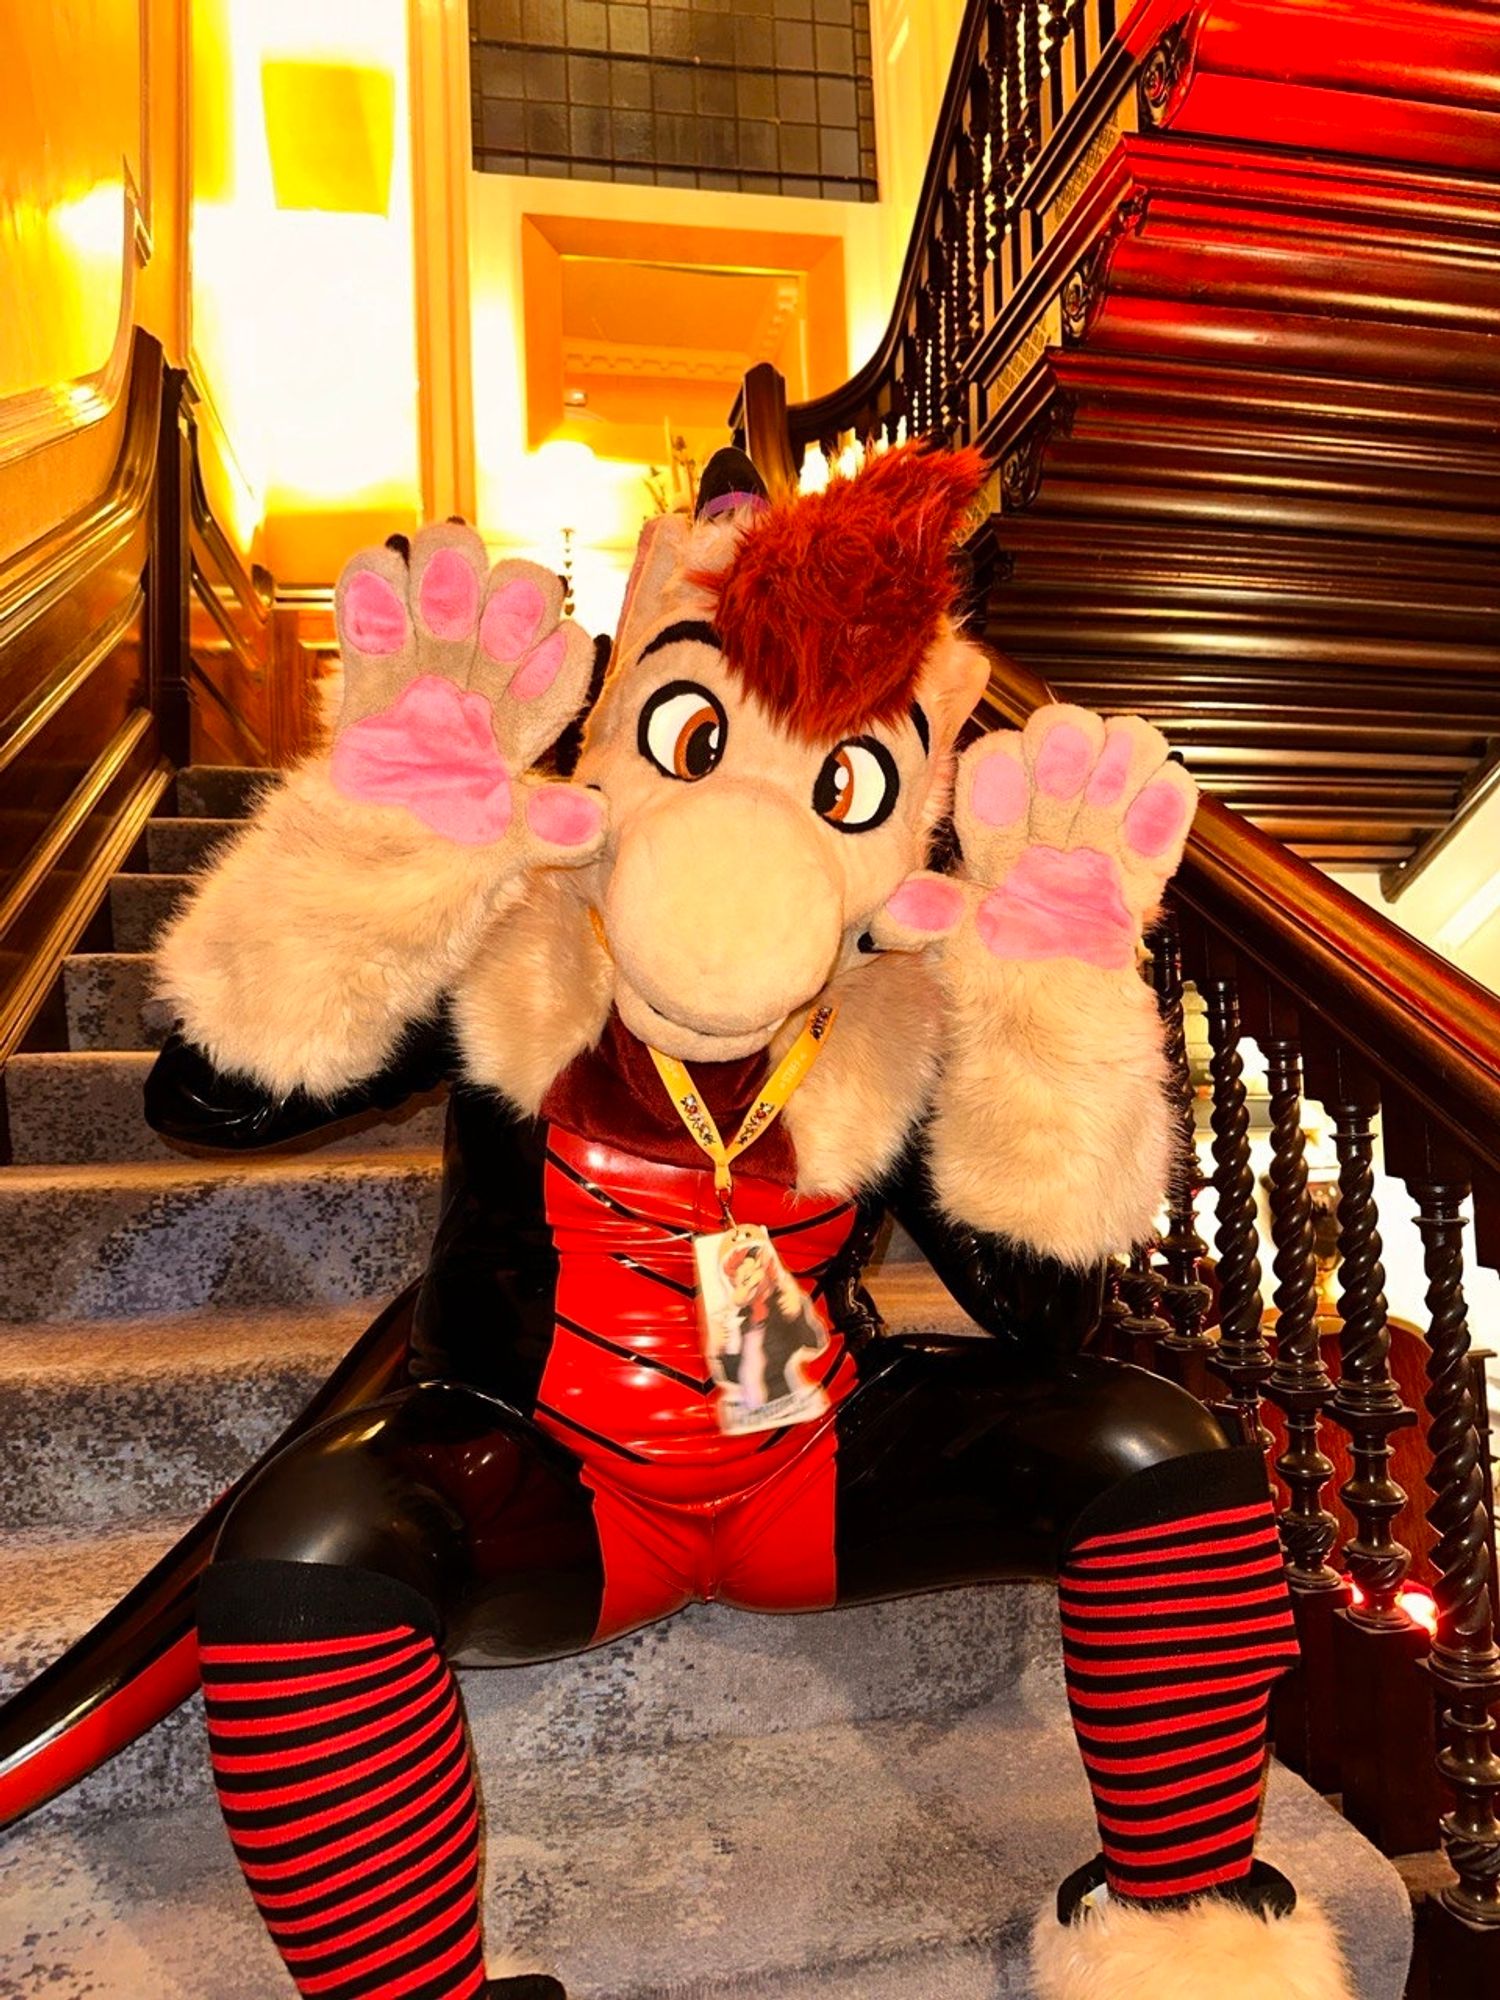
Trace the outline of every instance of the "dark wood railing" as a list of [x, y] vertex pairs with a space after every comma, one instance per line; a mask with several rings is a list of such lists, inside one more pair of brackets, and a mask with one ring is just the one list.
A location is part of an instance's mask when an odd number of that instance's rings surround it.
[[[1150, 940], [1149, 970], [1164, 1020], [1180, 1143], [1160, 1234], [1120, 1263], [1103, 1332], [1113, 1351], [1184, 1382], [1265, 1449], [1274, 1475], [1304, 1661], [1280, 1692], [1277, 1749], [1389, 1855], [1425, 1854], [1413, 1996], [1469, 2000], [1500, 1991], [1500, 1762], [1496, 1738], [1495, 1545], [1485, 1384], [1464, 1298], [1469, 1263], [1500, 1269], [1500, 1002], [1232, 810], [1205, 798], [1178, 878]], [[788, 411], [781, 379], [765, 364], [748, 375], [731, 421], [776, 490], [791, 484], [806, 447], [925, 434], [982, 445], [1001, 461], [992, 501], [1021, 499], [1038, 447], [1036, 384], [1069, 316], [1087, 317], [1091, 247], [1122, 200], [1119, 136], [1175, 88], [1170, 30], [1140, 65], [1113, 35], [1113, 8], [1080, 0], [970, 0], [892, 318], [876, 355], [841, 389]], [[1304, 1137], [1310, 1102], [1322, 1106], [1337, 1158], [1337, 1298], [1327, 1295]], [[1426, 1323], [1411, 1331], [1389, 1314], [1383, 1235], [1415, 1223], [1426, 1277]], [[1030, 669], [999, 658], [982, 715], [990, 725], [1020, 725], [1052, 692]], [[1252, 1046], [1265, 1061], [1270, 1158], [1262, 1224], [1243, 1051]], [[973, 539], [976, 609], [983, 610], [996, 551], [987, 525]], [[1379, 1169], [1407, 1188], [1409, 1214], [1382, 1213]], [[1190, 1010], [1207, 1018], [1208, 1051], [1191, 1061]], [[1199, 1196], [1213, 1189], [1214, 1245], [1200, 1235]], [[1413, 1583], [1430, 1588], [1436, 1631], [1428, 1634]]]
[[768, 367], [752, 370], [732, 420], [758, 465], [790, 450], [795, 465], [812, 442], [834, 451], [841, 436], [871, 439], [956, 431], [988, 444], [994, 417], [1013, 406], [1012, 391], [1032, 358], [1021, 344], [1061, 285], [1104, 193], [1091, 185], [1089, 150], [1134, 78], [1134, 59], [1114, 37], [1116, 0], [970, 0], [962, 24], [892, 314], [876, 352], [847, 384], [782, 414]]
[[[97, 495], [0, 563], [0, 1063], [21, 1046], [52, 1046], [62, 1034], [58, 974], [101, 908], [110, 876], [125, 865], [178, 766], [186, 760], [285, 763], [309, 738], [304, 702], [295, 701], [272, 670], [270, 579], [247, 570], [208, 506], [197, 464], [191, 388], [183, 372], [166, 367], [159, 343], [139, 330], [134, 338], [127, 385], [115, 410], [100, 420], [113, 444], [113, 465]], [[44, 473], [49, 448], [0, 468], [0, 514], [12, 479], [33, 492]]]
[[[161, 795], [170, 775], [153, 681], [155, 491], [163, 376], [160, 347], [148, 335], [136, 334], [126, 391], [106, 423], [115, 433], [113, 468], [98, 495], [0, 565], [0, 1061], [15, 1050], [48, 1001], [61, 966]], [[6, 466], [2, 480], [36, 479], [37, 463], [23, 459]]]

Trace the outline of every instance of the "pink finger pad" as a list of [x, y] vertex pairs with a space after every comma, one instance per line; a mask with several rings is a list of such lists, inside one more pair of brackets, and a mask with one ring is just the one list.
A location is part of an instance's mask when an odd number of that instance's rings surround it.
[[517, 671], [510, 684], [509, 692], [518, 699], [534, 699], [547, 691], [555, 681], [566, 651], [566, 636], [560, 629], [543, 641]]
[[1130, 768], [1132, 747], [1129, 737], [1122, 730], [1108, 737], [1087, 786], [1086, 803], [1091, 806], [1106, 807], [1117, 803], [1123, 792]]
[[567, 786], [545, 786], [530, 794], [526, 807], [527, 823], [533, 833], [554, 845], [565, 847], [580, 846], [597, 834], [602, 824], [602, 808], [599, 801], [586, 792]]
[[1075, 797], [1083, 784], [1092, 759], [1092, 746], [1082, 730], [1072, 723], [1060, 723], [1048, 732], [1036, 757], [1035, 770], [1038, 787], [1051, 798], [1064, 799]]
[[1190, 802], [1176, 786], [1167, 782], [1156, 782], [1146, 786], [1127, 811], [1124, 820], [1124, 832], [1129, 845], [1139, 854], [1147, 858], [1155, 858], [1169, 849], [1183, 835], [1190, 813]]
[[1001, 828], [1013, 825], [1021, 819], [1027, 807], [1028, 787], [1024, 769], [1017, 758], [1001, 751], [994, 752], [979, 762], [973, 778], [971, 801], [975, 816], [988, 826]]
[[471, 635], [478, 608], [479, 580], [470, 564], [453, 548], [440, 548], [433, 555], [424, 569], [419, 592], [419, 605], [422, 618], [429, 631], [440, 640], [459, 640]]
[[509, 775], [494, 743], [489, 703], [478, 693], [462, 691], [438, 676], [424, 676], [411, 683], [387, 710], [361, 720], [338, 737], [330, 764], [334, 787], [348, 798], [371, 804], [403, 807], [440, 835], [462, 845], [488, 844], [505, 833], [512, 815]]
[[344, 587], [341, 609], [341, 636], [356, 650], [371, 655], [384, 656], [398, 653], [406, 643], [408, 632], [406, 609], [399, 595], [386, 579], [370, 571], [358, 571]]
[[545, 600], [539, 587], [530, 580], [520, 579], [495, 592], [485, 606], [480, 625], [481, 644], [491, 659], [506, 661], [517, 659], [532, 643], [545, 611]]
[[931, 876], [918, 876], [907, 879], [891, 896], [886, 906], [887, 915], [898, 924], [919, 931], [944, 932], [956, 925], [963, 913], [963, 896], [955, 884]]

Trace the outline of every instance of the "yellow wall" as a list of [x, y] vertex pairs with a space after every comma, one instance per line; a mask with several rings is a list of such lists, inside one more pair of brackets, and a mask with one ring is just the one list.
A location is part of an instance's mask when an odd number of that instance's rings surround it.
[[412, 525], [419, 508], [417, 392], [405, 7], [402, 0], [193, 0], [192, 355], [209, 400], [206, 426], [215, 436], [220, 503], [281, 583], [327, 582], [358, 542]]
[[[815, 394], [843, 378], [879, 341], [898, 273], [962, 0], [871, 0], [883, 201], [865, 205], [468, 174], [466, 0], [57, 0], [43, 7], [11, 1], [0, 78], [0, 296], [27, 306], [0, 314], [0, 458], [49, 448], [35, 496], [0, 527], [1, 551], [86, 499], [107, 466], [107, 415], [133, 320], [159, 334], [171, 362], [189, 365], [205, 398], [198, 413], [211, 498], [241, 545], [288, 583], [329, 581], [351, 547], [429, 512], [471, 509], [497, 544], [553, 549], [545, 468], [528, 433], [521, 249], [532, 217], [650, 231], [666, 226], [796, 241], [804, 296], [844, 302], [777, 352], [795, 385]], [[587, 535], [611, 577], [620, 570], [642, 514], [641, 461], [619, 460], [598, 474]], [[711, 379], [698, 387], [690, 414], [663, 406], [661, 416], [705, 424], [731, 398]], [[811, 278], [804, 246], [815, 239], [833, 250]], [[567, 281], [573, 301], [589, 274], [571, 265]]]

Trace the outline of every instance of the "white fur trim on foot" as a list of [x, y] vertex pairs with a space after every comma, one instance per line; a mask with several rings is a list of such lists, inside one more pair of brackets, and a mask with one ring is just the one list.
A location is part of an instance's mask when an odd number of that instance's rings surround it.
[[1053, 1903], [1045, 1908], [1032, 1934], [1037, 2000], [1356, 2000], [1333, 1928], [1318, 1905], [1301, 1899], [1290, 1917], [1266, 1917], [1227, 1899], [1207, 1898], [1161, 1911], [1108, 1901], [1088, 1910], [1068, 1927], [1059, 1923]]

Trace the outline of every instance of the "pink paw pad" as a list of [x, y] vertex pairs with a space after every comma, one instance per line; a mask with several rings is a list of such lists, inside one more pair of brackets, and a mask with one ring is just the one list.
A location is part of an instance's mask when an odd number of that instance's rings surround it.
[[384, 578], [370, 571], [358, 571], [348, 582], [344, 591], [341, 610], [342, 635], [353, 648], [370, 655], [385, 656], [399, 652], [406, 643], [409, 629], [405, 605], [393, 586]]
[[1183, 832], [1190, 804], [1181, 791], [1169, 783], [1154, 783], [1145, 787], [1127, 811], [1124, 820], [1124, 831], [1129, 845], [1140, 855], [1149, 859], [1160, 856], [1172, 846]]
[[538, 837], [560, 847], [579, 847], [597, 834], [602, 824], [602, 805], [587, 793], [570, 786], [544, 786], [531, 793], [527, 801], [526, 816], [528, 826]]
[[1082, 787], [1092, 759], [1092, 748], [1085, 733], [1073, 723], [1060, 723], [1047, 733], [1036, 758], [1035, 772], [1038, 788], [1052, 798], [1062, 800], [1074, 797]]
[[561, 667], [566, 649], [566, 635], [559, 629], [543, 641], [517, 671], [510, 684], [509, 692], [518, 699], [533, 699], [545, 693], [553, 684]]
[[493, 739], [490, 704], [481, 694], [460, 690], [442, 677], [427, 675], [413, 681], [387, 710], [356, 723], [338, 738], [332, 755], [332, 779], [342, 795], [362, 802], [405, 807], [432, 830], [460, 845], [482, 845], [498, 839], [510, 825], [512, 810], [510, 779]]
[[480, 625], [481, 644], [490, 658], [500, 661], [516, 660], [533, 643], [546, 609], [545, 600], [539, 586], [524, 577], [496, 591], [485, 606]]
[[1116, 804], [1122, 795], [1129, 773], [1132, 750], [1129, 738], [1121, 731], [1108, 738], [1096, 764], [1085, 794], [1086, 804], [1095, 807], [1107, 807]]
[[472, 633], [478, 608], [479, 580], [472, 567], [456, 550], [441, 547], [426, 563], [419, 591], [419, 605], [422, 618], [429, 631], [440, 640], [461, 640]]
[[1113, 970], [1129, 966], [1134, 955], [1135, 927], [1122, 895], [1118, 867], [1110, 857], [1092, 848], [1064, 851], [1043, 847], [1026, 848], [1005, 882], [987, 896], [977, 912], [976, 925], [985, 947], [998, 959], [1029, 961], [1066, 957]]
[[914, 930], [941, 933], [954, 927], [963, 914], [963, 897], [956, 885], [928, 876], [920, 876], [906, 880], [889, 898], [886, 908], [888, 916], [897, 923]]
[[980, 761], [974, 775], [970, 801], [975, 815], [987, 826], [1002, 828], [1016, 824], [1026, 811], [1028, 800], [1028, 785], [1023, 767], [1017, 759], [1003, 752], [996, 752]]

